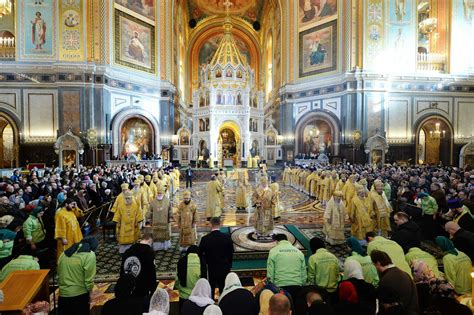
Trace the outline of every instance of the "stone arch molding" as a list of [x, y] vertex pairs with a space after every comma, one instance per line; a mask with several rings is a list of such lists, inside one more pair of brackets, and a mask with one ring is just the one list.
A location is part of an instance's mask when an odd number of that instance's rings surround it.
[[63, 151], [67, 150], [68, 151], [76, 151], [75, 158], [75, 164], [76, 166], [80, 165], [79, 155], [82, 155], [84, 152], [84, 148], [83, 144], [81, 140], [78, 136], [74, 135], [70, 129], [67, 132], [58, 138], [54, 145], [55, 153], [59, 155], [59, 166], [62, 170], [64, 161]]
[[[474, 157], [474, 142], [472, 139], [470, 142], [462, 147], [460, 151], [459, 163], [459, 167], [462, 168], [466, 167], [467, 165], [467, 163], [466, 158], [473, 157]], [[472, 166], [474, 165], [469, 165]]]
[[329, 124], [333, 138], [333, 155], [338, 157], [339, 153], [340, 140], [341, 138], [340, 122], [338, 118], [327, 112], [320, 110], [316, 110], [314, 111], [310, 111], [305, 113], [304, 117], [302, 116], [296, 121], [295, 138], [295, 152], [298, 153], [300, 152], [299, 143], [302, 135], [303, 129], [311, 120], [318, 119], [325, 120]]
[[120, 155], [119, 141], [120, 137], [120, 129], [124, 122], [130, 118], [137, 117], [141, 116], [149, 121], [153, 127], [154, 135], [155, 153], [160, 153], [161, 149], [160, 134], [159, 123], [153, 115], [149, 112], [143, 109], [137, 108], [127, 108], [129, 109], [124, 109], [115, 115], [112, 120], [112, 141], [113, 145], [112, 150], [112, 155], [116, 156]]
[[374, 135], [368, 139], [365, 145], [365, 153], [367, 153], [367, 154], [372, 150], [383, 150], [386, 154], [388, 151], [389, 145], [386, 138], [383, 137], [379, 135]]

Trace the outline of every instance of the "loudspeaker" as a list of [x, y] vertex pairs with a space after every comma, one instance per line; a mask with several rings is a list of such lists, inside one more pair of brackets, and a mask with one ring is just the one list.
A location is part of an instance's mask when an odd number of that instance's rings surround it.
[[189, 26], [190, 28], [194, 28], [197, 24], [197, 23], [196, 19], [191, 19], [189, 22]]
[[254, 29], [254, 30], [259, 31], [261, 27], [260, 23], [259, 21], [255, 21], [255, 23], [254, 21], [252, 25]]

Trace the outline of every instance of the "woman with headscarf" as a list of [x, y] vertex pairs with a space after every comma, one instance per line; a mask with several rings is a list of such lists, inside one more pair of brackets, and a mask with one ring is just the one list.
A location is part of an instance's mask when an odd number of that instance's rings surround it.
[[[339, 283], [337, 295], [339, 300], [340, 308], [350, 310], [354, 307], [353, 309], [356, 314], [375, 314], [376, 308], [376, 292], [374, 286], [364, 281], [363, 273], [361, 264], [357, 261], [352, 259], [350, 260], [346, 260], [344, 267], [344, 280]], [[352, 288], [346, 283], [350, 283], [354, 288], [355, 294], [352, 293]]]
[[0, 269], [4, 267], [6, 264], [12, 260], [12, 254], [14, 245], [14, 241], [17, 235], [17, 233], [7, 228], [14, 221], [14, 217], [10, 215], [5, 215], [0, 218]]
[[423, 313], [430, 304], [430, 297], [429, 284], [431, 280], [436, 280], [436, 277], [434, 273], [431, 268], [427, 265], [425, 261], [421, 260], [414, 260], [411, 265], [413, 273], [413, 279], [416, 285], [420, 310]]
[[470, 258], [462, 252], [457, 250], [449, 239], [443, 236], [438, 236], [436, 239], [436, 244], [440, 247], [443, 252], [443, 262], [446, 279], [454, 286], [456, 293], [461, 295], [471, 293], [472, 286], [471, 281], [471, 272], [472, 266]]
[[255, 299], [252, 293], [248, 289], [243, 288], [240, 280], [236, 273], [231, 272], [226, 276], [224, 289], [222, 293], [219, 298], [218, 304], [224, 314], [229, 315], [234, 315], [243, 314], [254, 315], [258, 314], [258, 307]]
[[196, 283], [193, 289], [189, 298], [183, 305], [180, 311], [180, 314], [185, 315], [203, 315], [204, 311], [208, 305], [213, 305], [214, 301], [211, 296], [211, 288], [209, 283], [207, 279], [200, 278]]
[[[359, 241], [354, 237], [350, 236], [346, 241], [351, 250], [351, 256], [346, 258], [345, 264], [352, 260], [359, 262], [362, 268], [363, 277], [364, 281], [371, 284], [375, 287], [378, 287], [379, 279], [377, 271], [371, 260], [370, 256], [367, 255], [365, 250], [361, 246]], [[345, 270], [347, 268], [345, 265]]]
[[259, 311], [258, 315], [268, 315], [269, 303], [271, 298], [274, 294], [271, 290], [267, 289], [262, 290], [259, 297], [259, 307], [260, 311]]
[[46, 259], [45, 255], [43, 253], [43, 249], [47, 249], [47, 244], [45, 240], [46, 233], [44, 225], [42, 218], [44, 211], [41, 206], [36, 206], [32, 211], [27, 219], [23, 224], [23, 233], [27, 242], [30, 246], [32, 252], [36, 254], [43, 268], [47, 268]]
[[85, 211], [89, 208], [87, 199], [86, 198], [87, 196], [85, 190], [82, 190], [82, 189], [78, 191], [76, 198], [77, 198], [77, 202], [78, 208], [79, 208], [83, 211]]
[[168, 315], [170, 311], [170, 307], [169, 296], [168, 292], [164, 289], [160, 288], [157, 288], [152, 297], [150, 301], [149, 313], [144, 313], [144, 315]]
[[445, 280], [441, 279], [435, 279], [429, 282], [429, 291], [431, 298], [430, 304], [426, 312], [431, 314], [450, 315], [454, 314], [458, 315], [472, 315], [470, 308], [465, 305], [460, 304], [456, 298], [456, 293], [453, 286]]
[[179, 302], [180, 308], [184, 303], [188, 299], [196, 283], [200, 278], [207, 278], [207, 266], [204, 258], [198, 255], [199, 249], [197, 245], [191, 245], [187, 250], [185, 255], [180, 258], [177, 264], [177, 269], [175, 287], [179, 292]]
[[120, 314], [139, 315], [143, 314], [144, 308], [144, 297], [134, 297], [133, 293], [135, 289], [136, 281], [136, 277], [130, 273], [126, 273], [121, 275], [116, 284], [115, 289], [115, 298], [110, 300], [105, 303], [101, 311], [101, 315], [113, 315]]

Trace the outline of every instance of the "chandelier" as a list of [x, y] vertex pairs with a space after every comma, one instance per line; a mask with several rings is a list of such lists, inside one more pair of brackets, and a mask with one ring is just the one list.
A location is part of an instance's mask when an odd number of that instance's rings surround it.
[[444, 130], [440, 130], [440, 123], [436, 123], [435, 126], [435, 130], [430, 130], [430, 138], [435, 139], [440, 139], [445, 138], [445, 135], [446, 131]]
[[0, 0], [0, 18], [6, 15], [9, 15], [12, 11], [12, 4], [10, 0]]

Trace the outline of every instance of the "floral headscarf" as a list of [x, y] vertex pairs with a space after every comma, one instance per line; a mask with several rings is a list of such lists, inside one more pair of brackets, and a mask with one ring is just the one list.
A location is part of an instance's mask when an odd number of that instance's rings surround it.
[[416, 283], [428, 283], [432, 280], [436, 278], [435, 274], [434, 273], [430, 267], [422, 260], [417, 259], [412, 262], [412, 267], [414, 279], [415, 284]]

